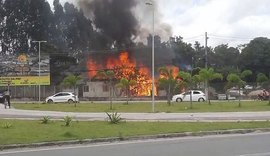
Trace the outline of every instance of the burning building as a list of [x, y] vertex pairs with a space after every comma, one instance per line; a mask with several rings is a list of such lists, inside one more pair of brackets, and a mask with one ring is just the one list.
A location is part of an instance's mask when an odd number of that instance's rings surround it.
[[[101, 37], [100, 43], [104, 49], [126, 49], [119, 51], [120, 50], [105, 52], [91, 52], [84, 58], [87, 69], [87, 76], [89, 80], [84, 88], [83, 97], [109, 97], [109, 88], [104, 79], [93, 79], [97, 72], [101, 70], [112, 70], [115, 74], [114, 81], [112, 82], [117, 83], [121, 78], [125, 78], [128, 80], [134, 80], [137, 84], [131, 87], [131, 92], [132, 96], [150, 96], [152, 87], [151, 62], [152, 58], [151, 51], [151, 37], [152, 28], [150, 25], [152, 18], [148, 7], [146, 7], [145, 2], [137, 0], [78, 0], [77, 3], [87, 17], [92, 20], [96, 30]], [[157, 81], [158, 77], [157, 68], [168, 65], [172, 65], [172, 59], [174, 58], [174, 54], [171, 49], [166, 48], [165, 43], [162, 45], [161, 40], [168, 39], [172, 34], [171, 27], [161, 21], [161, 17], [157, 9], [157, 4], [155, 6], [156, 15], [155, 20], [155, 28], [156, 32], [155, 41], [155, 76]], [[120, 94], [115, 88], [114, 95], [116, 96], [120, 96]], [[141, 46], [139, 47], [140, 44], [137, 42], [141, 42]], [[144, 17], [148, 15], [150, 17]]]
[[[87, 70], [87, 76], [89, 80], [84, 90], [84, 97], [109, 97], [109, 89], [108, 82], [102, 78], [95, 78], [98, 71], [105, 70], [110, 70], [114, 72], [114, 78], [113, 80], [114, 84], [118, 83], [121, 78], [124, 78], [128, 80], [133, 80], [137, 83], [135, 85], [131, 86], [130, 91], [131, 91], [131, 95], [137, 97], [141, 97], [150, 96], [152, 91], [151, 59], [151, 53], [144, 53], [123, 51], [119, 53], [110, 53], [106, 54], [102, 53], [100, 54], [90, 55], [86, 62]], [[155, 72], [156, 82], [159, 77], [157, 70], [160, 66], [171, 65], [171, 58], [162, 56], [159, 49], [155, 58], [156, 59]], [[114, 96], [116, 97], [121, 96], [125, 96], [125, 94], [120, 92], [118, 88], [114, 88]], [[160, 95], [156, 89], [155, 93]], [[175, 73], [179, 70], [175, 68]]]
[[132, 80], [136, 81], [136, 85], [134, 85], [131, 89], [131, 93], [136, 96], [146, 96], [150, 95], [151, 88], [152, 86], [151, 75], [148, 68], [143, 64], [138, 62], [134, 59], [130, 58], [128, 52], [124, 51], [120, 53], [119, 52], [119, 56], [115, 58], [113, 57], [107, 57], [105, 60], [105, 64], [99, 64], [92, 59], [87, 60], [87, 65], [89, 72], [88, 71], [88, 76], [91, 80], [96, 74], [98, 70], [111, 70], [114, 72], [115, 76], [114, 75], [115, 80], [119, 80], [122, 78], [124, 78], [128, 80]]

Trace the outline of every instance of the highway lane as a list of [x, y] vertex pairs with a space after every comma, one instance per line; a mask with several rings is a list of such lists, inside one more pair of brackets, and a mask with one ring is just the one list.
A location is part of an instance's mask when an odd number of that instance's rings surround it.
[[107, 155], [114, 156], [181, 156], [270, 156], [270, 133], [255, 133], [251, 134], [223, 135], [214, 136], [192, 137], [177, 138], [163, 139], [147, 140], [123, 142], [109, 143], [96, 144], [84, 145], [78, 145], [58, 147], [41, 148], [33, 149], [24, 149], [13, 151], [14, 150], [8, 151], [0, 152], [0, 156], [60, 156], [103, 156]]

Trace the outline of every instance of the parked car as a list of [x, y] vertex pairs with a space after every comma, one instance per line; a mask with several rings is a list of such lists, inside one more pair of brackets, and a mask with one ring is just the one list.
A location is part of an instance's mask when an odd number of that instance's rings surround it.
[[244, 88], [244, 89], [251, 90], [253, 89], [253, 86], [249, 85], [246, 85]]
[[195, 101], [202, 102], [206, 100], [206, 96], [205, 95], [202, 91], [198, 90], [192, 90], [179, 94], [175, 95], [172, 97], [172, 101], [176, 102], [189, 101], [190, 101], [190, 92], [192, 96], [192, 101]]
[[4, 94], [1, 92], [0, 93], [0, 103], [4, 104], [5, 102]]
[[78, 96], [71, 92], [60, 92], [58, 93], [57, 93], [53, 95], [46, 98], [45, 101], [47, 103], [55, 103], [62, 102], [66, 102], [70, 103], [79, 102]]
[[240, 89], [240, 94], [238, 89], [230, 89], [227, 91], [227, 95], [233, 97], [245, 96], [243, 89]]

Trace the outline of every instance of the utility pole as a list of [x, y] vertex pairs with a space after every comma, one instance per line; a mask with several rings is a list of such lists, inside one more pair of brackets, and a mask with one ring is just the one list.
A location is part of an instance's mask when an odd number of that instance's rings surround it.
[[[207, 48], [207, 43], [208, 37], [207, 36], [207, 32], [205, 32], [205, 67], [206, 71], [208, 67], [208, 63]], [[207, 101], [209, 97], [208, 88], [208, 83], [206, 79], [205, 81], [205, 89], [206, 101]]]
[[207, 49], [207, 43], [208, 37], [207, 36], [207, 32], [205, 32], [205, 68], [208, 68], [208, 62]]
[[[192, 100], [193, 92], [193, 87], [190, 88], [190, 107], [192, 110], [193, 106], [193, 98]], [[191, 85], [192, 87], [193, 81], [192, 81], [193, 67], [193, 62], [194, 58], [192, 55], [191, 62]]]
[[152, 111], [154, 114], [155, 110], [155, 74], [154, 69], [155, 71], [154, 64], [155, 49], [154, 45], [155, 29], [155, 10], [153, 1], [149, 1], [151, 2], [147, 2], [146, 5], [148, 5], [152, 7]]
[[40, 51], [41, 43], [45, 43], [48, 41], [31, 41], [34, 43], [38, 43], [39, 47], [39, 51], [37, 52], [39, 52], [38, 56], [39, 60], [38, 65], [39, 63], [38, 69], [39, 73], [38, 71], [39, 75], [37, 76], [39, 76], [39, 80], [38, 84], [39, 88], [39, 93], [38, 91], [39, 95], [38, 93], [39, 97], [39, 100], [38, 98], [40, 104]]

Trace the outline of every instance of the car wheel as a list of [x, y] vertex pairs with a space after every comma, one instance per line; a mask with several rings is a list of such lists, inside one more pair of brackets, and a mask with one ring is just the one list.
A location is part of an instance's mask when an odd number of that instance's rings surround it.
[[50, 98], [47, 102], [47, 103], [52, 104], [53, 102], [52, 98], [51, 100]]
[[70, 104], [75, 102], [71, 99], [69, 99], [68, 102]]
[[204, 102], [206, 100], [203, 98], [199, 98], [198, 101], [200, 102]]
[[177, 98], [176, 101], [177, 102], [182, 102], [182, 99], [181, 98]]

